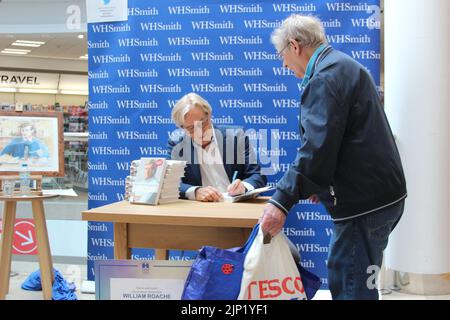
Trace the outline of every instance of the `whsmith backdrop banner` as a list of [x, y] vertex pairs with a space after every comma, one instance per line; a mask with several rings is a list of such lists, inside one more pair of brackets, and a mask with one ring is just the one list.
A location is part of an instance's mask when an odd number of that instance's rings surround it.
[[[208, 100], [213, 109], [213, 124], [242, 126], [254, 141], [257, 154], [271, 185], [275, 185], [295, 158], [300, 143], [299, 134], [300, 81], [282, 66], [270, 41], [270, 34], [289, 14], [298, 13], [317, 16], [323, 21], [329, 43], [336, 49], [343, 51], [367, 67], [378, 85], [380, 81], [380, 13], [379, 0], [342, 2], [329, 0], [299, 1], [254, 1], [156, 0], [152, 1], [128, 0], [128, 21], [109, 23], [92, 23], [88, 27], [89, 83], [89, 209], [123, 200], [125, 178], [129, 173], [130, 161], [144, 157], [166, 157], [168, 137], [178, 133], [170, 115], [172, 107], [181, 96], [194, 91]], [[323, 288], [327, 288], [327, 272], [326, 265], [332, 222], [323, 206], [303, 201], [291, 210], [284, 231], [298, 247], [304, 267], [322, 277]], [[88, 278], [94, 279], [94, 261], [100, 259], [113, 259], [113, 225], [108, 223], [88, 223]], [[154, 259], [154, 252], [150, 249], [133, 249], [132, 259]], [[196, 252], [170, 251], [170, 259], [194, 259]]]

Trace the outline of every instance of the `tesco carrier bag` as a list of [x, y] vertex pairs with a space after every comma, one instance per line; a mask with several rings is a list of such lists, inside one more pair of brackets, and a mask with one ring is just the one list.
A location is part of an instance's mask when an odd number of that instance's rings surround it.
[[260, 227], [258, 232], [246, 255], [244, 262], [244, 267], [238, 300], [306, 300], [307, 298], [300, 274], [289, 247], [286, 237], [282, 231], [268, 243], [264, 243], [264, 236]]

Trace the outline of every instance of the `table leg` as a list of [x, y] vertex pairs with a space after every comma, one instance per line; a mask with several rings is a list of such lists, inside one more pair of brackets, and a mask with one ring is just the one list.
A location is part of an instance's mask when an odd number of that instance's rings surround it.
[[132, 259], [131, 258], [131, 250], [128, 244], [128, 234], [127, 230], [128, 228], [126, 223], [114, 223], [114, 258], [120, 260]]
[[9, 283], [11, 264], [11, 258], [13, 239], [16, 208], [16, 201], [5, 201], [4, 205], [3, 224], [3, 231], [0, 252], [0, 299], [4, 300], [9, 290]]
[[169, 250], [163, 249], [155, 249], [155, 260], [168, 260], [169, 258]]
[[36, 230], [36, 235], [37, 243], [42, 286], [44, 298], [46, 300], [52, 300], [52, 290], [54, 277], [51, 253], [49, 244], [48, 235], [45, 216], [44, 212], [43, 201], [41, 200], [32, 200], [32, 207]]

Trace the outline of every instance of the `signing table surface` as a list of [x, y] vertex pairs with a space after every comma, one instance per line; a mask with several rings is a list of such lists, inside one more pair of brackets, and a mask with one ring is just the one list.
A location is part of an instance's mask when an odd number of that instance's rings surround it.
[[156, 259], [168, 259], [168, 249], [189, 250], [197, 250], [206, 245], [226, 248], [240, 246], [244, 244], [254, 226], [263, 212], [263, 208], [268, 198], [262, 197], [246, 202], [228, 203], [230, 202], [207, 203], [184, 200], [180, 200], [174, 203], [154, 206], [131, 204], [125, 200], [82, 212], [82, 219], [87, 221], [110, 222], [114, 223], [114, 249], [115, 259], [131, 259], [131, 248], [155, 248]]

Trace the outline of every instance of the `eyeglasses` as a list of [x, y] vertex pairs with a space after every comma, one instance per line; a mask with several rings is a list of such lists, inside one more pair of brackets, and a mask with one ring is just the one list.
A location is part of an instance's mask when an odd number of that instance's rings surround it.
[[282, 54], [284, 50], [285, 51], [287, 49], [290, 44], [290, 42], [288, 42], [288, 44], [284, 46], [282, 50], [281, 50], [277, 53], [277, 57], [279, 60], [283, 60], [284, 59]]
[[196, 126], [197, 128], [199, 123], [201, 123], [202, 127], [202, 131], [203, 130], [209, 125], [210, 121], [210, 117], [208, 115], [200, 120], [194, 122], [194, 125], [192, 125], [187, 127], [183, 126], [180, 127], [190, 133], [193, 133], [195, 129]]
[[297, 45], [301, 45], [301, 41], [297, 39], [292, 39], [283, 47], [284, 48], [277, 53], [277, 57], [279, 60], [283, 60], [284, 59], [283, 55], [282, 55], [284, 51], [288, 48], [291, 43], [291, 41], [295, 41], [299, 44]]

